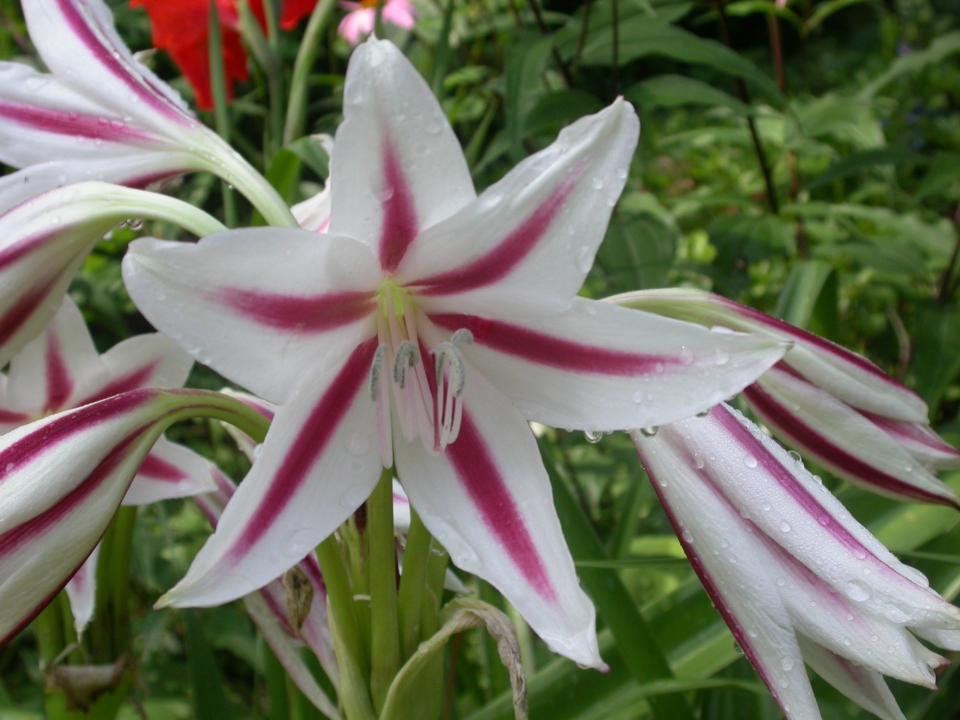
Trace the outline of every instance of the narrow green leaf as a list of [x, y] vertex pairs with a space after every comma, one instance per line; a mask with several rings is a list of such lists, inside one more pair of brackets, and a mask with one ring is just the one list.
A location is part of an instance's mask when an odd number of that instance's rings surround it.
[[652, 106], [666, 108], [689, 105], [715, 107], [723, 107], [739, 115], [749, 115], [752, 109], [740, 100], [708, 83], [692, 78], [680, 75], [669, 74], [657, 76], [636, 84], [627, 89], [624, 94], [626, 98], [642, 109]]

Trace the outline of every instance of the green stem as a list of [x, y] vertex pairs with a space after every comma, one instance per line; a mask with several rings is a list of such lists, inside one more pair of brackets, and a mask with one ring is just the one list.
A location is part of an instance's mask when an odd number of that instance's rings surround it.
[[369, 587], [371, 608], [371, 679], [370, 684], [374, 707], [378, 712], [382, 709], [388, 690], [400, 666], [400, 647], [397, 611], [397, 572], [393, 518], [392, 468], [383, 472], [377, 485], [367, 502], [367, 527]]
[[274, 0], [264, 0], [263, 5], [267, 28], [267, 40], [272, 60], [265, 69], [268, 85], [270, 117], [271, 119], [267, 145], [268, 156], [272, 159], [280, 147], [283, 129], [283, 76], [279, 60], [281, 51], [280, 44], [279, 19], [279, 3]]
[[61, 616], [60, 597], [57, 597], [34, 619], [32, 625], [38, 648], [41, 664], [49, 664], [61, 653], [65, 646]]
[[[214, 114], [217, 133], [225, 142], [229, 143], [231, 127], [228, 105], [220, 23], [216, 0], [209, 0], [208, 44], [211, 87], [214, 101]], [[228, 226], [237, 227], [237, 212], [235, 199], [232, 189], [225, 183], [222, 189], [223, 195], [224, 215]]]
[[431, 538], [430, 534], [416, 512], [411, 507], [411, 516], [410, 527], [408, 531], [398, 598], [402, 655], [409, 659], [423, 638], [421, 630], [421, 609], [426, 582], [428, 561], [430, 552]]
[[[118, 186], [106, 185], [99, 193], [95, 203], [91, 209], [113, 218], [126, 218], [135, 217], [172, 223], [199, 237], [223, 231], [227, 228], [215, 218], [199, 208], [181, 200], [158, 193]], [[102, 208], [96, 206], [102, 203]]]
[[[338, 665], [341, 671], [340, 685], [338, 692], [341, 701], [347, 709], [347, 717], [351, 720], [368, 716], [362, 709], [369, 708], [369, 717], [374, 717], [364, 679], [367, 675], [368, 660], [361, 639], [349, 582], [335, 535], [331, 535], [318, 546], [316, 553], [326, 586], [331, 628], [334, 638]], [[352, 715], [349, 707], [355, 709]]]
[[130, 618], [129, 592], [130, 588], [130, 572], [133, 538], [137, 514], [137, 507], [121, 507], [114, 518], [112, 530], [115, 540], [110, 567], [111, 595], [114, 655], [115, 660], [131, 650], [132, 636]]
[[283, 140], [285, 145], [302, 136], [305, 123], [309, 75], [315, 61], [322, 34], [335, 4], [335, 0], [320, 0], [312, 13], [307, 25], [295, 59], [290, 86]]
[[225, 394], [212, 391], [190, 390], [169, 390], [163, 392], [170, 406], [170, 412], [164, 418], [163, 426], [157, 431], [162, 433], [165, 428], [181, 420], [197, 418], [205, 418], [219, 420], [229, 423], [245, 433], [256, 443], [262, 443], [270, 426], [270, 421], [258, 412], [240, 401]]

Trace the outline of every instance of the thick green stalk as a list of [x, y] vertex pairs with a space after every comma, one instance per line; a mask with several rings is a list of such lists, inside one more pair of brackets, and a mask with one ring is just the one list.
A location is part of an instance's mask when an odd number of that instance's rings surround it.
[[305, 123], [309, 76], [314, 63], [322, 34], [335, 4], [335, 0], [320, 0], [310, 17], [295, 59], [290, 86], [283, 139], [285, 145], [302, 136]]
[[[368, 663], [366, 649], [360, 635], [350, 585], [335, 535], [331, 535], [319, 545], [316, 551], [327, 591], [331, 630], [334, 636], [336, 654], [341, 676], [338, 694], [345, 707], [371, 707], [365, 679], [368, 675]], [[355, 719], [348, 710], [348, 718]]]
[[393, 517], [392, 470], [385, 470], [367, 502], [367, 527], [369, 588], [371, 609], [371, 677], [370, 684], [374, 707], [378, 713], [381, 709], [391, 684], [400, 666], [400, 644], [397, 611], [397, 572]]
[[429, 532], [415, 511], [411, 508], [411, 520], [407, 538], [398, 598], [402, 656], [405, 659], [410, 657], [424, 638], [421, 631], [422, 616], [421, 611], [426, 583], [427, 570], [431, 541]]
[[110, 568], [112, 618], [115, 660], [131, 650], [132, 637], [130, 615], [129, 591], [130, 587], [130, 571], [133, 537], [137, 514], [137, 507], [121, 507], [114, 519], [112, 529], [115, 539]]
[[[231, 128], [229, 115], [220, 23], [216, 0], [209, 0], [208, 44], [211, 87], [214, 101], [215, 124], [217, 132], [224, 141], [229, 143]], [[222, 187], [223, 193], [224, 216], [229, 227], [237, 227], [237, 210], [233, 191], [226, 182]]]
[[265, 69], [267, 76], [269, 97], [270, 123], [267, 146], [268, 155], [271, 159], [279, 151], [283, 132], [283, 76], [279, 60], [281, 51], [280, 44], [279, 11], [280, 3], [275, 0], [264, 0], [263, 5], [267, 28], [267, 40], [272, 60]]

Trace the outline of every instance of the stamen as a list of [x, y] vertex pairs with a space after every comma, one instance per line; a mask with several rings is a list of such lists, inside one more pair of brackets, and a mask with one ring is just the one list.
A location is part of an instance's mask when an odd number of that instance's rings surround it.
[[380, 344], [375, 353], [372, 364], [369, 390], [371, 399], [375, 402], [378, 400], [379, 393], [380, 379], [385, 356], [387, 351], [387, 346], [384, 344]]
[[413, 368], [419, 360], [419, 349], [416, 344], [410, 341], [403, 341], [396, 350], [393, 372], [394, 380], [402, 390], [405, 385], [406, 375], [408, 368]]

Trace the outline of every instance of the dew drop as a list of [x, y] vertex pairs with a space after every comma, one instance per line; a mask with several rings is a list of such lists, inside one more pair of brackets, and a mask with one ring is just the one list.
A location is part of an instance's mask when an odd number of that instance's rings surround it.
[[644, 399], [644, 392], [637, 390], [632, 395], [633, 402], [637, 404], [641, 404]]
[[723, 366], [730, 362], [730, 353], [724, 350], [718, 349], [715, 352], [714, 359], [716, 366]]
[[784, 521], [780, 523], [780, 530], [785, 533], [787, 533], [791, 531], [791, 526], [788, 522]]
[[602, 178], [598, 177], [594, 177], [591, 182], [592, 187], [596, 190], [601, 190], [604, 186], [604, 182]]
[[868, 591], [863, 586], [856, 582], [851, 581], [846, 584], [845, 591], [846, 596], [851, 600], [855, 602], [863, 602], [869, 599], [870, 595]]
[[752, 469], [758, 467], [758, 461], [756, 457], [752, 455], [748, 454], [743, 457], [743, 462], [745, 466]]
[[682, 539], [687, 543], [691, 544], [695, 541], [692, 535], [688, 530], [684, 529], [681, 534]]
[[794, 668], [794, 664], [795, 664], [793, 659], [788, 657], [784, 657], [781, 661], [781, 665], [782, 669], [786, 672], [790, 672]]
[[589, 430], [584, 432], [584, 436], [588, 443], [595, 444], [599, 443], [603, 437], [603, 433], [598, 431], [591, 431]]
[[782, 577], [779, 577], [775, 582], [777, 587], [785, 587], [786, 583], [786, 579]]
[[641, 434], [647, 437], [654, 437], [659, 430], [659, 426], [652, 426], [646, 427], [640, 429]]

